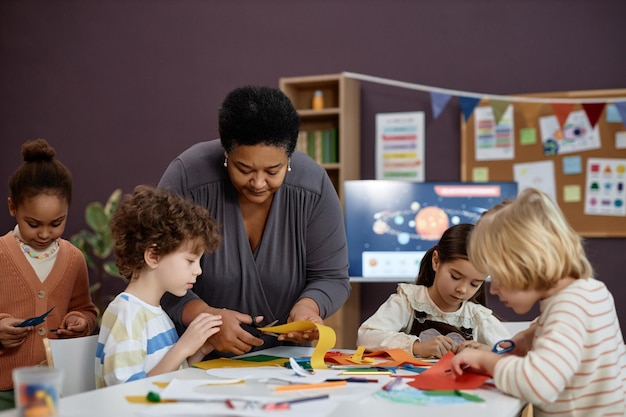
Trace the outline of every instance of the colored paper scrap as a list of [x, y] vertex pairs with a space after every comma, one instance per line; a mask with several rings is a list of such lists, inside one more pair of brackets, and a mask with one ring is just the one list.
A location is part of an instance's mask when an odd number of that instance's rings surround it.
[[332, 328], [325, 325], [304, 320], [302, 320], [276, 326], [259, 328], [260, 331], [281, 334], [285, 334], [294, 331], [302, 331], [311, 330], [317, 328], [319, 334], [319, 338], [313, 352], [311, 359], [311, 367], [314, 369], [326, 369], [327, 366], [324, 361], [325, 353], [332, 348], [333, 348], [336, 342], [336, 334]]
[[472, 181], [475, 182], [488, 182], [489, 180], [489, 168], [483, 167], [474, 167], [472, 171]]
[[524, 129], [520, 129], [520, 144], [523, 145], [532, 145], [537, 143], [537, 138], [536, 129], [534, 128], [522, 128]]
[[581, 200], [581, 187], [578, 185], [567, 185], [563, 187], [563, 198], [564, 202], [580, 202]]
[[283, 366], [287, 358], [281, 358], [262, 361], [241, 360], [244, 358], [218, 358], [214, 359], [211, 359], [193, 364], [191, 366], [205, 370], [219, 368], [246, 368], [253, 367], [270, 366], [274, 365]]
[[606, 122], [613, 123], [620, 123], [622, 120], [619, 112], [617, 108], [614, 104], [611, 104], [606, 106], [606, 110], [605, 115]]
[[567, 175], [578, 174], [582, 173], [582, 158], [579, 156], [572, 156], [568, 157], [563, 157], [563, 173]]
[[491, 376], [474, 373], [468, 370], [456, 378], [449, 370], [451, 361], [455, 353], [449, 352], [434, 365], [414, 378], [415, 379], [407, 384], [413, 387], [424, 390], [446, 390], [469, 389], [474, 389], [480, 387]]

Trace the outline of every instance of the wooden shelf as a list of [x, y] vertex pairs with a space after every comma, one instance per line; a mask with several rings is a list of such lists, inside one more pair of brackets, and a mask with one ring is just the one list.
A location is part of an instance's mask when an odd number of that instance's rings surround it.
[[[324, 163], [318, 158], [318, 162], [327, 172], [343, 205], [343, 185], [346, 180], [360, 179], [360, 85], [358, 81], [338, 74], [279, 78], [279, 87], [291, 100], [300, 116], [301, 122], [301, 132], [321, 131], [332, 129], [336, 130], [337, 146], [336, 152], [337, 162]], [[356, 332], [360, 323], [360, 284], [352, 282], [350, 298], [338, 312], [325, 320], [326, 324], [333, 328], [337, 335], [336, 348], [356, 348]], [[324, 108], [317, 110], [312, 109], [313, 98], [316, 90], [322, 90]]]

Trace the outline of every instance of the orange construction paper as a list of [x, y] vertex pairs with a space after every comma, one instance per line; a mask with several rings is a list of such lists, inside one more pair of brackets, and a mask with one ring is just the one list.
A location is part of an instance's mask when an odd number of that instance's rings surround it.
[[[387, 367], [394, 366], [399, 366], [403, 364], [409, 364], [419, 366], [430, 367], [434, 363], [416, 358], [401, 349], [387, 349], [389, 350], [376, 351], [363, 354], [363, 357], [369, 358], [380, 357], [387, 359], [389, 359], [383, 362], [377, 362], [375, 366]], [[354, 364], [353, 358], [353, 354], [338, 354], [334, 353], [331, 355], [326, 355], [325, 360], [328, 362], [333, 362], [342, 365], [349, 365]]]
[[408, 385], [421, 390], [444, 390], [467, 389], [476, 389], [483, 385], [485, 381], [492, 377], [471, 372], [465, 372], [460, 376], [455, 379], [453, 375], [449, 370], [451, 361], [455, 354], [448, 351], [437, 363], [415, 377]]

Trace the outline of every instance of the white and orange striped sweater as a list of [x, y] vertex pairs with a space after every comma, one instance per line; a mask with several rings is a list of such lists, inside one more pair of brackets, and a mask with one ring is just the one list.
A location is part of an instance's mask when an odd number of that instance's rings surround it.
[[535, 416], [581, 417], [606, 416], [626, 416], [626, 351], [612, 295], [603, 283], [593, 278], [576, 280], [561, 291], [540, 303], [541, 314], [537, 321], [532, 347], [525, 357], [510, 356], [499, 360], [494, 371], [494, 380], [497, 387], [504, 392], [523, 399], [534, 404]]

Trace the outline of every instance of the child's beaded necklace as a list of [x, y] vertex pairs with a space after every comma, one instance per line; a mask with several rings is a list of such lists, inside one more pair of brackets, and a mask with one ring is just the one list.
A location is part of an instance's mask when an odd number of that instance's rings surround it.
[[40, 260], [42, 259], [46, 259], [52, 256], [59, 248], [59, 242], [57, 238], [51, 245], [51, 249], [40, 254], [36, 254], [34, 250], [19, 239], [14, 229], [13, 235], [23, 252], [31, 258]]

